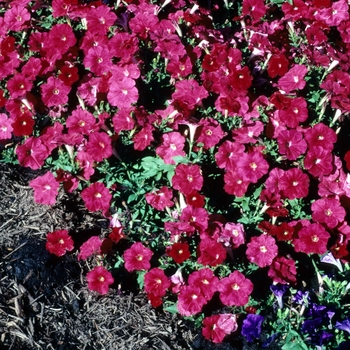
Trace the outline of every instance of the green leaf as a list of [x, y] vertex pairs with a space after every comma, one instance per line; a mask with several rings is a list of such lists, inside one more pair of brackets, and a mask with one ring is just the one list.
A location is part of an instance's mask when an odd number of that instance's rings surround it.
[[171, 305], [166, 307], [165, 309], [164, 307], [164, 310], [172, 314], [177, 314], [178, 312], [177, 303], [175, 303]]
[[144, 277], [146, 273], [146, 271], [137, 271], [137, 282], [139, 286], [140, 289], [143, 289], [144, 285]]

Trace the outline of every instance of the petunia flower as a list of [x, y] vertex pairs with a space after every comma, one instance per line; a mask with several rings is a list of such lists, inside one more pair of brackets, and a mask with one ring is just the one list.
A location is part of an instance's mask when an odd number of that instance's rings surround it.
[[97, 182], [92, 184], [81, 192], [81, 196], [84, 201], [85, 205], [88, 210], [93, 212], [100, 210], [105, 213], [110, 207], [110, 202], [112, 198], [112, 195], [108, 189], [102, 182]]
[[217, 290], [217, 285], [219, 281], [219, 280], [214, 274], [214, 273], [211, 269], [207, 268], [203, 268], [201, 269], [193, 272], [189, 275], [188, 280], [188, 284], [196, 286], [200, 288], [205, 298], [209, 301]]
[[30, 181], [30, 185], [34, 190], [34, 198], [36, 203], [51, 205], [55, 204], [58, 193], [59, 187], [60, 187], [59, 183], [51, 172], [48, 172], [44, 175], [36, 178]]
[[336, 227], [340, 223], [344, 221], [346, 213], [339, 200], [335, 198], [323, 198], [319, 199], [312, 203], [311, 207], [312, 211], [312, 219], [316, 222], [323, 223], [327, 225], [327, 227], [331, 229]]
[[60, 257], [64, 255], [68, 251], [72, 251], [74, 247], [74, 243], [70, 235], [69, 235], [67, 230], [55, 230], [57, 231], [50, 232], [47, 234], [46, 241], [46, 248], [50, 253]]
[[170, 279], [166, 276], [163, 270], [159, 268], [153, 268], [146, 273], [144, 277], [144, 289], [146, 293], [151, 293], [155, 296], [164, 296], [169, 287], [170, 287], [171, 283]]
[[277, 256], [278, 252], [278, 248], [273, 237], [263, 234], [257, 237], [252, 237], [250, 242], [247, 245], [247, 249], [246, 254], [249, 261], [255, 263], [260, 267], [265, 267], [271, 265], [273, 259]]
[[130, 248], [125, 251], [123, 256], [125, 263], [125, 267], [128, 272], [132, 272], [136, 270], [148, 270], [151, 266], [150, 262], [151, 256], [152, 258], [153, 253], [150, 249], [146, 247], [140, 242], [135, 242]]
[[276, 296], [279, 307], [281, 310], [283, 307], [283, 296], [288, 289], [289, 287], [285, 285], [280, 285], [274, 284], [270, 286], [270, 289], [273, 293]]
[[201, 174], [201, 169], [198, 165], [186, 164], [179, 164], [175, 169], [175, 173], [172, 179], [173, 188], [178, 190], [185, 195], [189, 194], [194, 190], [201, 190], [203, 185], [203, 178]]
[[171, 257], [175, 262], [175, 263], [180, 264], [190, 258], [191, 253], [189, 249], [189, 245], [186, 243], [179, 242], [175, 242], [174, 244], [168, 247], [167, 247], [166, 251], [167, 255]]
[[102, 241], [98, 236], [93, 236], [90, 238], [85, 242], [81, 245], [79, 254], [78, 255], [78, 261], [81, 260], [85, 260], [89, 257], [96, 253], [99, 254], [103, 242]]
[[178, 298], [178, 302], [177, 306], [179, 313], [183, 316], [190, 316], [199, 313], [207, 302], [207, 299], [203, 295], [200, 288], [196, 286], [189, 285], [183, 287], [180, 291]]
[[88, 271], [86, 278], [88, 282], [88, 288], [93, 291], [96, 291], [101, 294], [104, 295], [108, 293], [109, 285], [113, 284], [114, 280], [112, 274], [102, 266], [98, 266], [89, 272]]
[[305, 76], [308, 71], [308, 69], [306, 66], [297, 64], [292, 67], [284, 76], [279, 79], [278, 84], [279, 89], [283, 90], [285, 93], [289, 93], [296, 90], [301, 90], [305, 87], [306, 83], [304, 79]]

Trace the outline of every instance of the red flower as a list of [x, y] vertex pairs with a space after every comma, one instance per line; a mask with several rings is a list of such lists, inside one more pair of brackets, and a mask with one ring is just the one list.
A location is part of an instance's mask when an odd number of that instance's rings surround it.
[[77, 258], [79, 262], [79, 260], [85, 260], [89, 257], [96, 253], [100, 254], [101, 247], [103, 242], [102, 241], [98, 236], [92, 236], [92, 237], [82, 244], [80, 248], [80, 251]]
[[17, 157], [20, 164], [25, 167], [29, 167], [34, 170], [40, 169], [43, 164], [45, 160], [49, 155], [47, 148], [42, 142], [39, 138], [30, 137], [26, 139], [23, 145], [17, 146], [16, 151]]
[[226, 169], [228, 171], [232, 171], [235, 169], [237, 160], [244, 152], [245, 148], [242, 144], [236, 142], [226, 141], [221, 145], [219, 146], [218, 151], [215, 155], [216, 163], [218, 167], [222, 169]]
[[78, 108], [73, 111], [66, 121], [66, 126], [68, 129], [70, 134], [71, 133], [79, 133], [84, 135], [88, 135], [93, 129], [94, 125], [96, 124], [96, 120], [94, 116], [89, 112], [80, 108]]
[[283, 90], [285, 93], [289, 93], [293, 91], [298, 89], [300, 90], [304, 88], [307, 82], [303, 79], [308, 71], [308, 69], [306, 66], [297, 64], [288, 71], [283, 77], [279, 79], [278, 84], [279, 89]]
[[94, 132], [90, 134], [89, 135], [89, 140], [86, 146], [86, 151], [91, 155], [94, 160], [100, 162], [107, 158], [109, 158], [112, 154], [112, 148], [111, 141], [112, 141], [108, 134], [107, 134], [103, 132]]
[[188, 284], [191, 285], [196, 286], [200, 288], [205, 298], [209, 301], [217, 290], [218, 279], [214, 274], [212, 270], [208, 268], [203, 268], [201, 269], [193, 272], [189, 275], [188, 280]]
[[242, 10], [242, 15], [245, 16], [250, 15], [255, 21], [259, 21], [265, 15], [266, 11], [266, 7], [263, 0], [245, 0], [243, 1]]
[[189, 245], [186, 243], [177, 242], [167, 248], [166, 252], [168, 256], [170, 256], [176, 263], [180, 264], [185, 261], [189, 259], [191, 254], [189, 249]]
[[51, 205], [55, 204], [57, 195], [58, 195], [58, 190], [60, 186], [59, 183], [51, 172], [48, 172], [44, 175], [36, 178], [30, 181], [30, 185], [34, 190], [34, 198], [37, 203]]
[[327, 245], [330, 235], [321, 224], [317, 223], [313, 223], [303, 228], [298, 232], [298, 238], [293, 241], [294, 246], [296, 252], [302, 252], [308, 254], [313, 254], [311, 253], [320, 254], [324, 254], [327, 250]]
[[197, 129], [197, 133], [199, 129], [199, 134], [197, 139], [197, 143], [203, 143], [204, 150], [205, 149], [209, 149], [215, 146], [225, 135], [221, 127], [217, 121], [211, 118], [207, 119], [201, 119], [199, 123], [199, 128]]
[[185, 195], [189, 194], [194, 190], [201, 190], [203, 183], [203, 178], [201, 174], [201, 170], [198, 165], [188, 164], [179, 164], [175, 169], [175, 174], [172, 179], [173, 188], [178, 190]]
[[222, 240], [225, 242], [229, 242], [232, 246], [233, 248], [237, 248], [241, 245], [245, 243], [245, 236], [244, 227], [243, 225], [239, 223], [236, 224], [234, 223], [229, 222], [225, 224], [224, 229], [220, 238], [220, 240]]
[[277, 76], [282, 76], [286, 74], [288, 70], [289, 62], [283, 53], [279, 53], [281, 54], [272, 55], [268, 63], [268, 66], [267, 71], [269, 75], [271, 78], [275, 78]]
[[48, 233], [46, 239], [47, 240], [46, 245], [46, 249], [52, 254], [59, 256], [59, 257], [65, 255], [66, 251], [72, 251], [74, 247], [74, 243], [72, 239], [69, 235], [67, 230], [56, 230], [56, 231]]
[[185, 142], [185, 138], [178, 132], [171, 132], [163, 134], [162, 138], [163, 140], [161, 145], [156, 149], [156, 153], [163, 159], [165, 164], [175, 164], [173, 157], [180, 156], [184, 157], [185, 153], [183, 150]]
[[103, 295], [108, 293], [109, 285], [113, 284], [114, 280], [112, 274], [102, 266], [98, 266], [89, 272], [88, 271], [86, 278], [88, 282], [88, 288], [92, 291], [96, 291], [101, 294]]
[[117, 113], [113, 116], [112, 120], [115, 133], [118, 134], [122, 131], [125, 130], [131, 130], [134, 128], [135, 124], [131, 114], [132, 110], [128, 108], [121, 108], [123, 109], [119, 109]]
[[202, 195], [197, 192], [198, 191], [193, 190], [193, 191], [185, 196], [187, 204], [196, 208], [201, 208], [204, 206], [205, 202], [205, 196]]
[[155, 190], [150, 193], [146, 193], [145, 196], [147, 203], [151, 205], [154, 208], [161, 211], [165, 210], [166, 207], [171, 207], [175, 204], [174, 203], [171, 199], [173, 195], [172, 190], [166, 186], [162, 186], [159, 190]]
[[208, 265], [213, 267], [218, 265], [222, 263], [226, 258], [226, 251], [223, 246], [219, 243], [209, 238], [205, 238], [201, 240], [201, 241], [198, 248], [198, 263], [202, 264], [202, 265], [206, 266]]
[[8, 139], [11, 139], [13, 129], [11, 125], [12, 124], [12, 120], [9, 118], [8, 118], [6, 114], [2, 113], [0, 113], [0, 141]]
[[230, 334], [238, 329], [238, 325], [236, 320], [236, 316], [233, 314], [218, 314], [220, 315], [215, 315], [208, 317], [203, 318], [203, 324], [202, 333], [205, 338], [214, 342], [215, 343], [221, 343], [226, 335]]
[[178, 296], [178, 302], [177, 306], [179, 313], [183, 316], [190, 316], [199, 313], [202, 309], [202, 307], [206, 304], [207, 300], [203, 295], [200, 288], [196, 286], [189, 285], [182, 287]]
[[88, 188], [85, 188], [81, 193], [81, 197], [83, 198], [85, 205], [88, 210], [93, 212], [100, 210], [104, 212], [108, 211], [110, 206], [110, 202], [112, 198], [111, 194], [104, 184], [100, 182], [92, 183]]
[[267, 174], [269, 166], [268, 162], [264, 158], [262, 154], [258, 151], [252, 151], [248, 153], [243, 153], [241, 157], [237, 161], [237, 166], [242, 174], [243, 180], [252, 183], [256, 183], [263, 175]]
[[298, 168], [291, 168], [284, 172], [283, 176], [279, 180], [279, 188], [282, 192], [285, 197], [292, 200], [298, 198], [303, 198], [307, 196], [309, 191], [309, 181], [310, 183], [309, 177]]
[[304, 136], [310, 148], [312, 148], [316, 146], [319, 146], [331, 152], [333, 148], [333, 144], [337, 141], [337, 136], [335, 132], [329, 127], [322, 123], [319, 123], [309, 128], [305, 131]]
[[247, 304], [249, 300], [250, 295], [253, 290], [253, 283], [248, 279], [240, 272], [236, 270], [227, 277], [223, 278], [218, 285], [218, 289], [220, 293], [219, 297], [223, 304], [229, 306], [243, 306]]
[[288, 241], [292, 239], [294, 234], [294, 229], [292, 226], [285, 222], [278, 226], [273, 226], [272, 229], [271, 234], [275, 236], [276, 236], [279, 241]]
[[192, 226], [196, 228], [199, 232], [202, 232], [207, 229], [209, 216], [207, 211], [203, 208], [197, 208], [190, 205], [183, 209], [183, 210], [180, 217], [181, 221], [186, 222], [187, 222]]
[[49, 77], [46, 84], [43, 84], [40, 86], [41, 90], [41, 94], [43, 102], [47, 107], [59, 106], [68, 103], [68, 95], [71, 89], [71, 88], [63, 83], [59, 78]]
[[283, 109], [279, 111], [279, 117], [281, 121], [282, 122], [287, 126], [291, 128], [295, 128], [300, 124], [298, 123], [303, 122], [307, 120], [308, 116], [307, 102], [306, 101], [303, 97], [298, 97], [291, 99], [291, 100], [288, 108]]
[[35, 122], [32, 116], [31, 112], [25, 112], [20, 115], [16, 115], [13, 119], [14, 119], [12, 125], [13, 130], [13, 134], [16, 136], [28, 136], [32, 134], [34, 125], [35, 125]]
[[124, 254], [125, 267], [128, 272], [131, 272], [137, 270], [148, 270], [150, 267], [150, 260], [153, 254], [153, 253], [150, 249], [143, 246], [142, 243], [138, 242], [133, 244], [130, 248], [125, 251]]
[[146, 127], [142, 128], [142, 130], [137, 133], [133, 138], [134, 144], [134, 149], [137, 150], [142, 151], [148, 147], [154, 139], [153, 134], [154, 129], [149, 123]]
[[238, 197], [243, 197], [246, 192], [250, 183], [249, 181], [243, 179], [246, 178], [239, 172], [240, 173], [233, 171], [229, 171], [224, 174], [224, 189], [226, 193], [234, 195]]
[[60, 68], [60, 72], [58, 76], [59, 79], [63, 81], [64, 84], [68, 86], [72, 86], [75, 82], [79, 80], [78, 69], [78, 68], [72, 65], [65, 65]]
[[116, 244], [117, 243], [122, 239], [126, 238], [126, 235], [122, 232], [123, 228], [124, 227], [113, 227], [112, 231], [108, 236], [111, 241]]
[[280, 256], [279, 256], [274, 259], [274, 260], [271, 265], [268, 272], [268, 276], [276, 283], [287, 284], [295, 284], [297, 280], [296, 276], [297, 272], [295, 262], [293, 259], [288, 259], [284, 257]]
[[155, 295], [152, 293], [147, 293], [147, 297], [149, 301], [153, 308], [156, 308], [162, 305], [163, 302], [162, 297], [158, 296], [159, 295]]
[[247, 257], [250, 262], [255, 263], [260, 267], [265, 267], [271, 265], [273, 259], [277, 256], [278, 252], [278, 248], [273, 237], [263, 234], [257, 237], [252, 237], [250, 242], [247, 245], [247, 249], [246, 253]]
[[305, 157], [304, 162], [304, 166], [312, 176], [318, 177], [324, 175], [328, 175], [331, 173], [333, 166], [332, 161], [333, 163], [333, 156], [331, 152], [327, 149], [325, 149], [319, 146], [314, 147], [310, 148]]
[[13, 99], [25, 96], [27, 92], [31, 90], [33, 85], [32, 83], [27, 77], [22, 74], [17, 74], [7, 82], [7, 87], [11, 96]]
[[312, 219], [319, 223], [326, 223], [327, 227], [331, 229], [336, 227], [340, 223], [344, 221], [346, 213], [339, 200], [335, 198], [325, 198], [314, 201], [311, 206], [312, 212]]
[[119, 108], [130, 108], [132, 104], [137, 102], [139, 95], [138, 91], [135, 85], [135, 80], [127, 77], [123, 77], [122, 80], [116, 80], [112, 77], [109, 82], [111, 83], [107, 97], [108, 101], [112, 106], [116, 106]]
[[144, 277], [144, 289], [146, 293], [151, 293], [155, 296], [164, 296], [169, 287], [170, 287], [171, 283], [170, 279], [166, 276], [163, 270], [159, 268], [153, 268], [146, 273]]
[[294, 129], [290, 130], [283, 130], [278, 134], [277, 138], [279, 150], [279, 153], [286, 156], [288, 160], [296, 160], [300, 155], [304, 154], [307, 148], [306, 142], [303, 138], [302, 134]]

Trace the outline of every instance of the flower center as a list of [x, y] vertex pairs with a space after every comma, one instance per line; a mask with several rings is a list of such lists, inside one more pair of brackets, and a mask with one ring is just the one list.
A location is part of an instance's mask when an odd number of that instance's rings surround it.
[[194, 300], [198, 298], [199, 297], [195, 294], [191, 295], [192, 299], [194, 299]]
[[256, 163], [254, 162], [252, 163], [250, 163], [249, 166], [255, 171], [257, 167]]
[[177, 149], [175, 144], [170, 144], [170, 148], [173, 150], [176, 150]]
[[103, 61], [103, 60], [100, 56], [97, 60], [98, 63], [102, 63]]
[[235, 283], [235, 284], [232, 285], [232, 289], [238, 291], [240, 289], [239, 285]]
[[236, 237], [238, 237], [239, 233], [238, 230], [234, 230], [236, 229], [232, 230], [232, 234]]
[[53, 92], [53, 94], [58, 95], [59, 94], [59, 90], [58, 89], [54, 89]]
[[311, 238], [313, 242], [317, 243], [319, 240], [318, 236], [314, 235], [315, 236], [311, 236], [313, 237]]
[[128, 93], [128, 91], [124, 89], [122, 89], [123, 94], [127, 95]]
[[211, 136], [212, 135], [212, 131], [211, 130], [207, 130], [205, 133], [207, 134], [205, 135]]
[[162, 283], [161, 279], [157, 279], [155, 280], [157, 284], [161, 284]]
[[51, 189], [50, 185], [46, 184], [48, 185], [46, 185], [43, 187], [47, 190], [50, 190]]
[[328, 216], [331, 216], [332, 215], [332, 211], [330, 209], [326, 209], [328, 210], [325, 210], [325, 214]]
[[62, 239], [63, 238], [59, 239], [58, 243], [62, 245], [64, 244], [64, 240]]
[[143, 260], [143, 256], [141, 255], [137, 255], [136, 258], [138, 261], [142, 261]]
[[100, 282], [104, 282], [105, 280], [106, 279], [102, 276], [99, 276], [98, 279]]
[[188, 181], [191, 182], [193, 181], [193, 177], [190, 175], [188, 175], [187, 178]]
[[97, 192], [96, 194], [95, 192], [95, 196], [96, 198], [100, 198], [103, 196], [101, 194]]
[[260, 250], [262, 253], [266, 253], [267, 251], [266, 247], [265, 246], [261, 246], [260, 249]]

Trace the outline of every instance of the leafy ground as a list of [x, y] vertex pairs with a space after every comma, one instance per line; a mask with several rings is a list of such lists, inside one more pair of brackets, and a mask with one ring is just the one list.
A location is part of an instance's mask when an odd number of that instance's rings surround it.
[[32, 190], [28, 185], [28, 181], [39, 175], [38, 172], [29, 172], [20, 167], [12, 168], [0, 164], [0, 185], [2, 197], [0, 204], [0, 339], [1, 349], [52, 349], [56, 350], [75, 349], [115, 349], [117, 344], [119, 349], [255, 349], [260, 347], [247, 344], [240, 338], [232, 338], [230, 342], [217, 345], [208, 342], [190, 324], [173, 315], [155, 311], [147, 302], [146, 296], [134, 292], [120, 292], [115, 285], [107, 296], [101, 296], [88, 291], [84, 278], [88, 266], [86, 262], [78, 262], [74, 253], [58, 258], [49, 254], [45, 248], [45, 239], [47, 232], [63, 227], [69, 230], [77, 243], [106, 230], [108, 223], [106, 219], [88, 212], [78, 198], [61, 193], [55, 206], [51, 207], [34, 204]]

